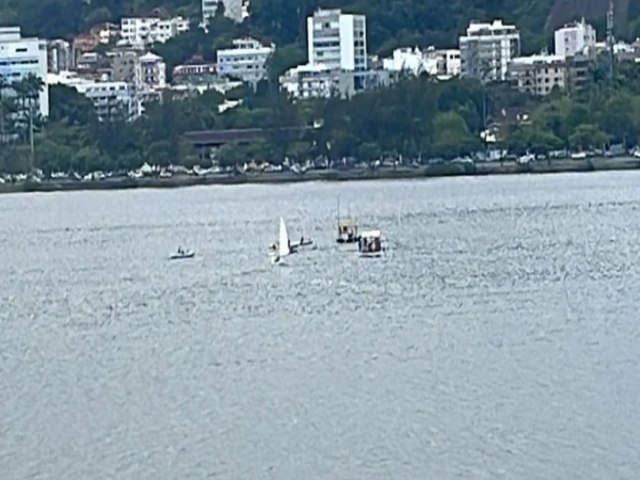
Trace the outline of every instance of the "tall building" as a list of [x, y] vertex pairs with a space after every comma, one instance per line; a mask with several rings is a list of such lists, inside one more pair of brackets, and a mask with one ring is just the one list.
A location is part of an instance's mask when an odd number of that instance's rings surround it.
[[274, 51], [274, 47], [261, 45], [258, 41], [250, 38], [233, 40], [233, 48], [218, 50], [217, 55], [218, 74], [226, 76], [236, 78], [255, 85], [261, 80], [266, 77], [266, 65], [269, 58]]
[[330, 70], [337, 69], [352, 71], [367, 71], [366, 17], [362, 15], [343, 14], [341, 10], [325, 10], [319, 9], [307, 21], [308, 51], [308, 61], [311, 66], [322, 65]]
[[123, 18], [121, 21], [121, 30], [120, 34], [123, 43], [134, 46], [143, 46], [155, 43], [163, 43], [176, 36], [189, 30], [189, 21], [179, 16], [168, 19], [163, 19], [155, 17], [137, 18]]
[[308, 63], [290, 69], [280, 77], [280, 87], [292, 97], [297, 99], [327, 97], [349, 97], [359, 92], [388, 84], [394, 73], [390, 70], [370, 70], [368, 65], [366, 19], [364, 15], [343, 14], [339, 9], [324, 10], [320, 9], [307, 19]]
[[243, 0], [202, 0], [202, 11], [203, 23], [206, 25], [211, 17], [214, 17], [218, 7], [219, 2], [223, 3], [225, 10], [225, 16], [240, 24], [243, 20]]
[[509, 66], [509, 72], [508, 77], [513, 86], [521, 91], [536, 95], [543, 96], [548, 94], [555, 88], [563, 90], [567, 87], [568, 80], [568, 73], [567, 64], [564, 58], [558, 55], [534, 55], [526, 57], [520, 57], [513, 59]]
[[30, 75], [34, 75], [42, 80], [46, 84], [39, 95], [38, 106], [40, 114], [45, 117], [49, 115], [49, 94], [47, 84], [47, 70], [48, 66], [47, 51], [47, 42], [36, 38], [23, 38], [19, 27], [0, 27], [0, 76], [10, 85]]
[[507, 71], [510, 60], [520, 55], [520, 34], [515, 26], [505, 24], [500, 20], [496, 20], [492, 23], [483, 23], [472, 21], [466, 31], [466, 35], [460, 37], [461, 75], [480, 79], [484, 81], [503, 81], [507, 79]]
[[554, 37], [555, 53], [564, 58], [569, 57], [573, 57], [577, 55], [588, 55], [596, 46], [596, 30], [583, 19], [579, 22], [573, 23], [555, 31]]

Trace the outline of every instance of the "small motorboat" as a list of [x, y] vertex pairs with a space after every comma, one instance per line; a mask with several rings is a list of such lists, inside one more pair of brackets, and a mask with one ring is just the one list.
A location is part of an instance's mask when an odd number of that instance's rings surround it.
[[182, 247], [179, 247], [177, 251], [169, 256], [170, 260], [174, 260], [185, 259], [193, 258], [195, 256], [195, 252], [194, 251], [182, 249]]
[[366, 258], [378, 258], [384, 255], [385, 248], [382, 242], [381, 232], [377, 230], [373, 230], [371, 231], [363, 232], [358, 243], [358, 247], [360, 256]]

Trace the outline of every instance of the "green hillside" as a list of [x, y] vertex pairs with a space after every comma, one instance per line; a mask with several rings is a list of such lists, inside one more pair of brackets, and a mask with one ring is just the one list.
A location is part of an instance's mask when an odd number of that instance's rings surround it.
[[[604, 25], [603, 19], [609, 0], [336, 0], [252, 0], [252, 16], [248, 26], [254, 34], [270, 38], [280, 44], [299, 42], [304, 32], [304, 18], [317, 7], [339, 7], [348, 11], [361, 12], [368, 15], [371, 47], [375, 51], [387, 51], [398, 45], [414, 44], [451, 46], [456, 44], [457, 37], [471, 19], [490, 19], [499, 17], [518, 24], [522, 31], [524, 51], [535, 51], [544, 46], [548, 38], [544, 30], [582, 15], [595, 20], [599, 27]], [[19, 23], [26, 33], [49, 37], [68, 37], [101, 21], [116, 21], [124, 15], [141, 14], [161, 5], [173, 12], [197, 19], [200, 14], [200, 0], [0, 0], [0, 24]], [[620, 35], [632, 38], [640, 35], [640, 22], [637, 18], [640, 3], [627, 0], [615, 0]]]
[[[281, 44], [299, 41], [304, 31], [304, 17], [318, 7], [340, 7], [349, 11], [363, 12], [369, 16], [370, 42], [373, 50], [388, 50], [399, 44], [420, 44], [455, 45], [457, 37], [471, 18], [486, 19], [501, 17], [518, 24], [522, 27], [525, 50], [535, 50], [544, 44], [545, 37], [543, 31], [555, 0], [306, 0], [252, 0], [252, 16], [249, 26], [253, 33], [269, 37]], [[115, 21], [124, 15], [140, 14], [159, 6], [165, 6], [171, 11], [195, 18], [199, 16], [200, 0], [0, 0], [0, 24], [19, 23], [27, 34], [38, 34], [43, 37], [66, 37], [86, 29], [97, 22], [109, 20]]]

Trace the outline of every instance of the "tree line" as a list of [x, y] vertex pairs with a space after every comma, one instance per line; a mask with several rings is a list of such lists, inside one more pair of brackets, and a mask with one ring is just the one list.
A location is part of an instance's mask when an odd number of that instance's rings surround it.
[[[582, 150], [620, 143], [630, 147], [640, 141], [640, 65], [621, 64], [613, 81], [606, 80], [605, 65], [594, 68], [591, 83], [582, 90], [572, 93], [554, 92], [542, 100], [515, 91], [505, 84], [483, 85], [470, 79], [454, 79], [442, 82], [426, 76], [407, 78], [387, 87], [345, 99], [318, 99], [293, 102], [266, 80], [255, 90], [243, 86], [224, 95], [214, 91], [190, 95], [167, 92], [162, 101], [147, 104], [145, 114], [132, 123], [116, 108], [105, 118], [99, 120], [90, 101], [71, 88], [57, 85], [50, 87], [50, 117], [43, 120], [31, 106], [42, 85], [31, 77], [15, 85], [15, 94], [2, 89], [0, 125], [4, 134], [0, 143], [0, 171], [27, 171], [32, 165], [47, 171], [72, 171], [83, 173], [95, 170], [127, 170], [140, 167], [143, 162], [162, 165], [176, 164], [193, 165], [202, 161], [186, 140], [183, 133], [194, 130], [241, 128], [316, 127], [295, 138], [272, 135], [253, 145], [229, 145], [217, 152], [217, 160], [226, 165], [254, 161], [280, 164], [286, 158], [300, 162], [321, 158], [336, 160], [350, 157], [367, 162], [389, 157], [412, 159], [419, 162], [434, 158], [451, 159], [484, 150], [486, 146], [479, 135], [486, 125], [500, 124], [499, 143], [494, 147], [505, 148], [516, 154], [543, 153], [560, 149]], [[502, 114], [510, 109], [528, 112], [528, 116], [519, 122], [505, 123]], [[230, 99], [243, 101], [240, 106], [220, 113], [218, 106]], [[30, 124], [34, 126], [34, 152], [30, 144]]]

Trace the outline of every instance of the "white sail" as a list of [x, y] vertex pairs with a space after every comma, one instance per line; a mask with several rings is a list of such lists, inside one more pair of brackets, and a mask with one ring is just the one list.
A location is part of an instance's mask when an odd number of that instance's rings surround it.
[[280, 221], [279, 238], [279, 253], [278, 251], [280, 257], [284, 257], [290, 254], [289, 236], [287, 230], [284, 220], [281, 217]]

